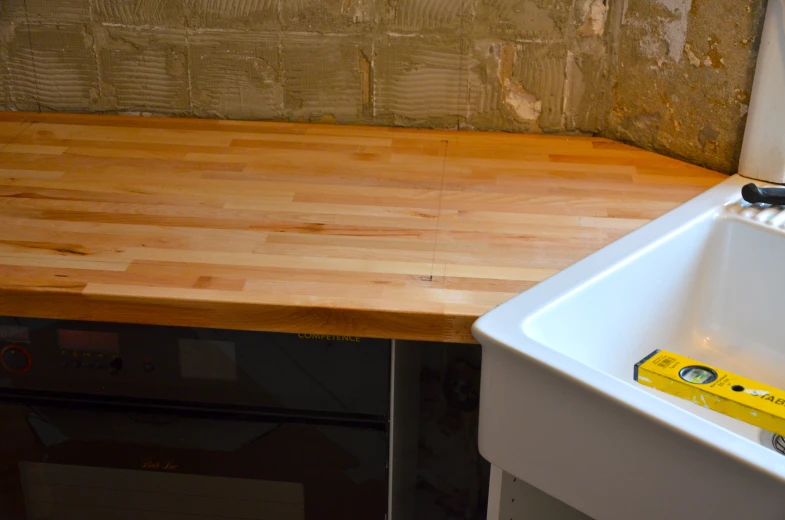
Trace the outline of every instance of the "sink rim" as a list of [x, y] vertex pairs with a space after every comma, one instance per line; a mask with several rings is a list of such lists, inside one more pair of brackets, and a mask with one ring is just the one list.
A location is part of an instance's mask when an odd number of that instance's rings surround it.
[[659, 218], [592, 254], [528, 290], [502, 304], [475, 321], [472, 328], [473, 336], [485, 347], [491, 345], [512, 350], [532, 362], [542, 365], [561, 377], [569, 379], [627, 409], [757, 470], [785, 483], [785, 457], [767, 448], [649, 393], [633, 384], [584, 363], [565, 353], [537, 341], [526, 333], [526, 323], [589, 283], [593, 283], [683, 230], [705, 219], [717, 217], [726, 205], [736, 202], [740, 199], [740, 187], [749, 181], [739, 175], [735, 175]]

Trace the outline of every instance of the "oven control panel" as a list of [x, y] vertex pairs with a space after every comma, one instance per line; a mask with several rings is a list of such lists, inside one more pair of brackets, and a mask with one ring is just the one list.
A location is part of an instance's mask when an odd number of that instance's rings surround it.
[[386, 340], [311, 334], [288, 334], [128, 324], [0, 317], [0, 387], [79, 394], [245, 405], [274, 409], [332, 412], [381, 416], [389, 415], [390, 342]]
[[29, 336], [27, 328], [19, 326], [0, 326], [0, 367], [9, 372], [20, 374], [28, 371], [32, 366], [32, 360], [29, 350]]

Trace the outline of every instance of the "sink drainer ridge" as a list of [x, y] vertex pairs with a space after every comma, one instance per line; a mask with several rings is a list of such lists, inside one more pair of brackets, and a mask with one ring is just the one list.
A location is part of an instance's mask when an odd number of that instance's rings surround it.
[[740, 199], [739, 201], [728, 205], [725, 209], [726, 213], [756, 223], [762, 224], [785, 231], [785, 206], [774, 206], [767, 204], [753, 204]]

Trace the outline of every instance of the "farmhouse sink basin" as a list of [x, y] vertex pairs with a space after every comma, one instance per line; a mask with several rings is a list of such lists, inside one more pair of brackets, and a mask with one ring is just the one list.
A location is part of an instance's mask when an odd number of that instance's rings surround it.
[[750, 181], [735, 175], [714, 188], [487, 313], [474, 324], [473, 333], [483, 346], [479, 450], [490, 462], [595, 519], [785, 519], [785, 455], [776, 450], [783, 440], [748, 424], [640, 385], [633, 380], [633, 365], [656, 349], [666, 349], [780, 388], [785, 388], [785, 216], [783, 208], [741, 202], [740, 187]]

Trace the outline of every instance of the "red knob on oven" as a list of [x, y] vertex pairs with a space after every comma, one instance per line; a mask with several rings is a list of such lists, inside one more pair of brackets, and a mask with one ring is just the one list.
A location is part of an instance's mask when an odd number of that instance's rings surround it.
[[22, 346], [14, 344], [9, 344], [0, 350], [0, 364], [5, 369], [11, 372], [18, 373], [22, 373], [26, 372], [31, 368], [32, 360], [28, 351]]

